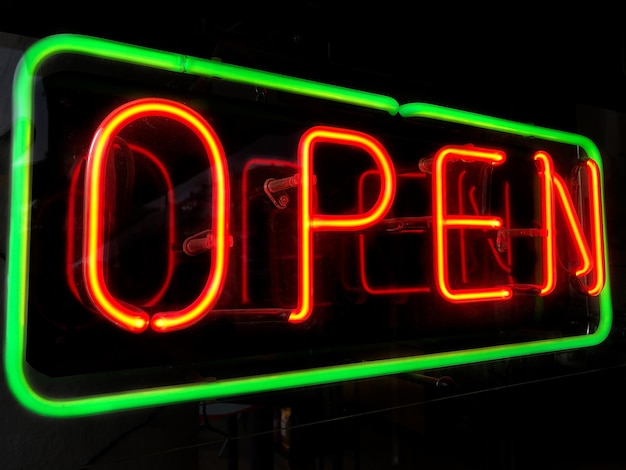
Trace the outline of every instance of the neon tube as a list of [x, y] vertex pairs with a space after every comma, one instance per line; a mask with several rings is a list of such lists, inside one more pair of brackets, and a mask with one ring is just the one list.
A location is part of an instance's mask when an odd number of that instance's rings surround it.
[[[79, 197], [79, 182], [83, 174], [86, 158], [81, 158], [72, 170], [68, 195], [68, 212], [66, 234], [66, 279], [71, 292], [81, 302], [85, 301], [80, 293], [76, 281], [76, 266], [82, 266], [81, 253], [76, 253], [75, 240], [82, 240], [83, 236], [82, 229], [82, 219], [79, 215], [78, 206], [82, 205], [84, 198], [81, 192]], [[164, 166], [153, 153], [144, 148], [128, 142], [127, 147], [134, 152], [141, 155], [153, 164], [159, 171], [166, 185], [166, 191], [168, 222], [168, 233], [167, 262], [166, 273], [159, 289], [145, 301], [140, 306], [151, 306], [157, 303], [165, 293], [173, 275], [174, 265], [174, 253], [172, 249], [175, 233], [175, 222], [173, 190], [172, 184], [168, 173]], [[82, 273], [78, 274], [82, 277]]]
[[433, 186], [432, 193], [434, 278], [436, 286], [440, 294], [450, 302], [467, 302], [509, 299], [512, 295], [511, 289], [507, 287], [502, 287], [474, 289], [455, 289], [450, 285], [448, 269], [448, 230], [465, 228], [494, 230], [502, 227], [502, 220], [497, 217], [457, 215], [448, 214], [446, 200], [447, 188], [446, 167], [447, 161], [461, 159], [465, 162], [483, 162], [487, 164], [496, 165], [503, 163], [506, 157], [503, 152], [490, 149], [483, 149], [471, 146], [460, 147], [456, 146], [448, 146], [439, 150], [433, 158], [432, 169]]
[[95, 133], [89, 152], [85, 174], [84, 239], [83, 249], [85, 286], [96, 309], [105, 317], [122, 328], [135, 333], [144, 331], [150, 322], [148, 314], [138, 307], [116, 299], [107, 288], [104, 273], [104, 228], [105, 168], [115, 138], [118, 132], [133, 121], [152, 116], [171, 118], [182, 123], [191, 129], [201, 141], [211, 163], [211, 173], [213, 184], [212, 222], [215, 242], [211, 262], [211, 270], [202, 292], [194, 302], [185, 308], [172, 312], [159, 312], [152, 317], [152, 329], [162, 332], [185, 328], [201, 319], [216, 302], [224, 282], [229, 246], [226, 242], [228, 227], [228, 176], [225, 156], [217, 135], [203, 118], [194, 111], [178, 103], [167, 100], [153, 98], [136, 100], [121, 106], [107, 116]]
[[75, 298], [82, 302], [82, 299], [76, 281], [76, 276], [75, 269], [80, 269], [75, 267], [80, 260], [80, 253], [76, 253], [77, 247], [74, 241], [76, 237], [76, 228], [79, 223], [82, 228], [82, 218], [76, 220], [79, 213], [77, 206], [79, 197], [78, 193], [80, 180], [83, 172], [86, 159], [82, 158], [76, 162], [71, 173], [68, 195], [68, 212], [66, 232], [66, 245], [65, 268], [66, 280], [71, 291]]
[[552, 292], [556, 285], [556, 274], [555, 231], [554, 210], [553, 173], [553, 165], [551, 157], [545, 152], [537, 152], [533, 158], [538, 163], [539, 176], [541, 187], [541, 202], [542, 200], [541, 215], [542, 218], [541, 225], [546, 232], [541, 241], [542, 249], [542, 283], [536, 286], [540, 290], [539, 295], [546, 295]]
[[581, 277], [587, 275], [593, 267], [591, 253], [586, 240], [582, 232], [580, 221], [577, 215], [569, 192], [561, 176], [555, 173], [554, 177], [555, 199], [559, 202], [559, 206], [565, 215], [566, 221], [566, 225], [579, 255], [580, 255], [579, 264], [574, 269], [574, 273], [576, 277]]
[[587, 159], [582, 166], [586, 172], [588, 182], [590, 202], [589, 215], [591, 223], [590, 232], [595, 269], [591, 270], [593, 275], [591, 281], [587, 284], [581, 282], [581, 286], [589, 295], [596, 296], [600, 294], [606, 286], [608, 279], [608, 271], [606, 267], [607, 254], [605, 248], [604, 217], [602, 208], [601, 175], [601, 170], [597, 161], [591, 159]]
[[594, 257], [594, 263], [599, 269], [597, 277], [593, 282], [593, 288], [587, 291], [589, 295], [600, 295], [600, 308], [602, 312], [597, 332], [598, 337], [607, 337], [612, 323], [612, 303], [610, 293], [610, 286], [609, 273], [605, 268], [608, 264], [607, 235], [602, 228], [606, 225], [604, 210], [604, 196], [602, 186], [603, 172], [601, 155], [596, 145], [587, 137], [577, 134], [503, 119], [456, 109], [425, 103], [415, 103], [400, 105], [399, 114], [403, 117], [428, 119], [459, 124], [499, 132], [572, 145], [581, 148], [587, 156], [586, 162], [593, 198], [592, 209], [592, 242]]
[[[596, 331], [586, 334], [489, 347], [364, 362], [258, 376], [172, 386], [161, 386], [148, 389], [59, 398], [50, 396], [33, 386], [26, 360], [26, 336], [28, 321], [28, 293], [32, 172], [34, 132], [34, 84], [41, 65], [50, 58], [66, 53], [79, 54], [187, 74], [189, 62], [184, 56], [75, 35], [58, 35], [38, 41], [26, 51], [16, 70], [13, 86], [13, 136], [11, 144], [11, 177], [7, 261], [6, 322], [3, 358], [8, 387], [21, 404], [34, 413], [52, 417], [79, 417], [149, 407], [242, 395], [369, 378], [395, 374], [583, 348], [600, 344], [608, 337], [612, 322], [612, 308], [609, 272], [602, 273], [603, 282], [593, 282], [598, 287], [599, 321]], [[604, 231], [603, 193], [601, 183], [603, 171], [600, 153], [592, 141], [583, 136], [425, 103], [410, 103], [388, 111], [412, 119], [427, 119], [445, 123], [450, 122], [501, 132], [579, 146], [593, 162], [596, 170], [589, 170], [592, 178], [597, 178], [596, 199], [594, 265], [604, 267], [608, 265], [608, 249], [596, 249], [608, 246]], [[348, 95], [342, 102], [355, 104]], [[206, 61], [208, 72], [214, 61]]]
[[[465, 230], [462, 228], [459, 229], [460, 243], [461, 276], [463, 284], [468, 282], [466, 249], [467, 249], [465, 241]], [[459, 175], [457, 182], [457, 193], [459, 213], [463, 214], [465, 212], [464, 205], [464, 200], [463, 196], [464, 192], [464, 180], [467, 172], [464, 169]]]
[[[371, 227], [383, 218], [392, 205], [395, 194], [395, 170], [390, 157], [382, 145], [370, 135], [347, 129], [341, 129], [323, 126], [308, 129], [301, 137], [298, 150], [298, 159], [301, 172], [301, 183], [299, 187], [299, 212], [298, 235], [300, 250], [298, 265], [299, 276], [298, 307], [289, 315], [289, 322], [294, 323], [304, 322], [309, 317], [313, 309], [314, 288], [313, 281], [313, 234], [317, 231], [351, 231]], [[377, 200], [371, 208], [363, 213], [347, 215], [325, 215], [315, 213], [313, 205], [313, 165], [315, 145], [321, 142], [358, 147], [370, 154], [374, 160], [381, 178], [381, 189]]]

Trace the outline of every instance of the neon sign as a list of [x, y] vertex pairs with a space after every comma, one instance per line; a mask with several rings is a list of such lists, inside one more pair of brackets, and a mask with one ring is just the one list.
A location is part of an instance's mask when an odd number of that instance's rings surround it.
[[[592, 346], [605, 340], [612, 323], [602, 196], [602, 161], [595, 145], [583, 136], [422, 103], [399, 104], [389, 97], [89, 37], [62, 35], [43, 39], [28, 50], [16, 72], [14, 87], [14, 130], [9, 250], [5, 368], [11, 390], [25, 407], [50, 416], [74, 416], [298, 387]], [[97, 395], [52, 396], [41, 393], [29, 370], [55, 377], [184, 364], [191, 355], [199, 371], [218, 378], [212, 383], [183, 384], [169, 376], [147, 388], [120, 383]], [[173, 92], [166, 86], [181, 76], [212, 80], [213, 93]], [[53, 68], [57, 55], [75, 59], [80, 71]], [[160, 72], [138, 84], [126, 69]], [[103, 60], [121, 68], [92, 73], [91, 61]], [[32, 131], [35, 126], [48, 127], [49, 142], [38, 141]], [[263, 102], [246, 97], [250, 90], [268, 89]], [[218, 91], [225, 84], [236, 86], [235, 96]], [[39, 87], [46, 89], [43, 114]], [[61, 356], [70, 366], [58, 370]], [[459, 338], [445, 345], [442, 336]], [[116, 351], [101, 351], [113, 343]]]

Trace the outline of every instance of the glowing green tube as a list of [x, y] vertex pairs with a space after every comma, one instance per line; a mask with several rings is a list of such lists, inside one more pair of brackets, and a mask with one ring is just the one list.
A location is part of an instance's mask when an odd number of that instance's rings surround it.
[[608, 274], [604, 290], [599, 294], [601, 317], [598, 329], [594, 334], [418, 356], [396, 358], [250, 377], [238, 378], [206, 383], [186, 384], [79, 397], [54, 398], [43, 395], [32, 386], [27, 376], [26, 347], [31, 179], [33, 132], [33, 88], [37, 72], [43, 62], [58, 54], [76, 53], [175, 72], [208, 76], [266, 87], [291, 93], [363, 107], [409, 118], [425, 118], [457, 123], [519, 135], [525, 135], [580, 146], [602, 167], [599, 153], [591, 141], [581, 136], [416, 102], [400, 107], [393, 98], [234, 66], [85, 36], [59, 35], [44, 39], [34, 44], [24, 55], [15, 74], [13, 93], [12, 185], [10, 195], [10, 216], [6, 300], [6, 329], [4, 363], [9, 388], [21, 404], [35, 413], [55, 417], [74, 417], [198, 400], [204, 400], [410, 372], [592, 346], [604, 340], [610, 331], [612, 312]]

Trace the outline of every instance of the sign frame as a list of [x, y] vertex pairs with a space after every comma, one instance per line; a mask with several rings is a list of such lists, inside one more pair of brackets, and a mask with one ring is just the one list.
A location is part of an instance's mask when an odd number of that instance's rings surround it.
[[[391, 97], [227, 64], [214, 60], [198, 58], [81, 35], [62, 34], [40, 39], [25, 52], [15, 72], [13, 87], [13, 137], [11, 151], [11, 176], [6, 285], [4, 367], [9, 388], [18, 401], [26, 408], [38, 414], [61, 418], [84, 416], [156, 406], [229, 397], [362, 379], [562, 351], [599, 345], [608, 337], [613, 323], [609, 273], [606, 269], [604, 289], [599, 293], [599, 322], [596, 331], [590, 334], [439, 353], [379, 360], [199, 383], [163, 386], [103, 394], [60, 398], [48, 396], [38, 391], [29, 378], [29, 366], [26, 360], [26, 339], [28, 316], [28, 302], [30, 202], [32, 178], [30, 165], [33, 157], [34, 105], [33, 93], [37, 74], [43, 63], [60, 54], [78, 54], [161, 70], [214, 78], [263, 87], [388, 113], [408, 119], [421, 119], [439, 121], [572, 145], [582, 148], [588, 157], [597, 163], [603, 182], [603, 167], [599, 150], [591, 140], [581, 135], [425, 103], [400, 104]], [[608, 267], [608, 246], [605, 228], [603, 235], [604, 247], [604, 264]], [[604, 194], [602, 189], [602, 205], [604, 209]]]

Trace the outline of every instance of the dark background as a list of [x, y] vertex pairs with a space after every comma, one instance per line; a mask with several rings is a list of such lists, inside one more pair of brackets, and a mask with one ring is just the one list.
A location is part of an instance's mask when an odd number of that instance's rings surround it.
[[483, 6], [474, 2], [454, 6], [441, 2], [335, 2], [329, 1], [244, 3], [232, 2], [178, 5], [172, 3], [148, 8], [118, 8], [113, 5], [102, 5], [96, 9], [60, 3], [35, 9], [25, 6], [6, 6], [7, 11], [0, 16], [0, 27], [3, 31], [38, 37], [64, 32], [81, 33], [202, 57], [219, 57], [225, 62], [387, 94], [403, 102], [429, 98], [438, 104], [454, 104], [477, 112], [494, 113], [502, 117], [527, 117], [530, 121], [546, 120], [576, 102], [620, 110], [626, 106], [624, 63], [624, 28], [620, 25], [620, 10], [587, 5], [551, 9], [531, 3], [507, 3], [506, 7]]
[[[626, 431], [623, 321], [625, 312], [623, 297], [625, 251], [621, 246], [624, 233], [623, 201], [624, 151], [622, 132], [626, 108], [625, 35], [620, 8], [609, 11], [593, 6], [549, 9], [547, 4], [510, 3], [487, 6], [393, 2], [363, 3], [310, 1], [279, 4], [151, 4], [138, 12], [110, 5], [66, 6], [58, 3], [39, 9], [29, 5], [0, 8], [0, 31], [37, 38], [58, 33], [82, 33], [200, 57], [218, 57], [225, 62], [385, 94], [402, 102], [423, 101], [587, 135], [597, 143], [606, 161], [607, 215], [616, 326], [608, 344], [590, 350], [431, 372], [431, 376], [451, 375], [459, 387], [451, 392], [416, 376], [419, 392], [396, 378], [255, 398], [255, 405], [291, 405], [294, 411], [290, 468], [368, 468], [368, 462], [385, 462], [376, 468], [555, 468], [624, 468], [626, 461], [621, 450]], [[139, 446], [122, 453], [120, 459], [136, 468], [151, 455], [172, 451], [165, 445], [156, 450]], [[249, 420], [248, 434], [239, 434], [239, 443], [250, 444], [244, 457], [262, 458], [253, 446], [255, 429]], [[97, 465], [108, 450], [103, 443], [103, 452], [87, 460], [96, 468], [120, 468]], [[93, 427], [111, 425], [106, 417], [89, 421]], [[39, 430], [49, 422], [33, 421]], [[382, 451], [386, 459], [377, 460]]]

